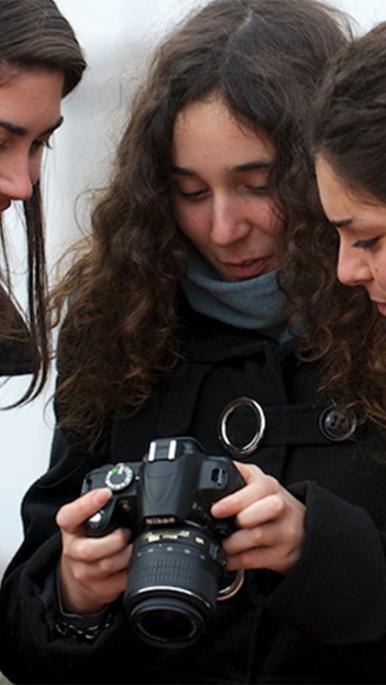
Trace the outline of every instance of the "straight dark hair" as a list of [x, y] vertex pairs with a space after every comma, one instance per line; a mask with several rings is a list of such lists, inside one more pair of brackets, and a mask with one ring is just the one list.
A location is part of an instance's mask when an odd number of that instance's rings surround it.
[[[86, 65], [80, 46], [69, 23], [61, 13], [53, 0], [0, 0], [0, 72], [12, 77], [12, 69], [28, 70], [38, 68], [57, 70], [64, 73], [63, 97], [79, 83]], [[40, 187], [38, 182], [34, 187], [32, 197], [23, 203], [27, 248], [27, 272], [28, 308], [26, 321], [17, 313], [17, 307], [13, 297], [4, 229], [0, 222], [0, 241], [4, 266], [0, 276], [3, 286], [0, 292], [0, 339], [4, 342], [19, 341], [27, 345], [32, 379], [28, 389], [14, 406], [36, 397], [43, 387], [47, 377], [50, 360], [49, 329], [47, 302], [47, 284], [45, 250]]]

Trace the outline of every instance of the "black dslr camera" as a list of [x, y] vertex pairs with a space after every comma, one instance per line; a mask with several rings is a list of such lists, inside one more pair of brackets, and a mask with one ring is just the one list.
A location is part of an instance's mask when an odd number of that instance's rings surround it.
[[153, 645], [173, 648], [190, 645], [200, 638], [215, 615], [217, 599], [233, 596], [240, 585], [239, 576], [224, 592], [224, 597], [219, 596], [220, 588], [226, 580], [226, 560], [220, 542], [235, 530], [232, 519], [214, 519], [210, 513], [210, 506], [216, 501], [242, 487], [246, 483], [229, 457], [206, 456], [198, 442], [190, 437], [154, 440], [142, 461], [106, 465], [87, 474], [83, 484], [82, 493], [101, 487], [109, 487], [113, 494], [106, 506], [85, 522], [85, 530], [89, 536], [97, 537], [105, 535], [117, 527], [128, 527], [133, 533], [134, 541], [128, 583], [123, 602], [128, 621], [139, 637]]

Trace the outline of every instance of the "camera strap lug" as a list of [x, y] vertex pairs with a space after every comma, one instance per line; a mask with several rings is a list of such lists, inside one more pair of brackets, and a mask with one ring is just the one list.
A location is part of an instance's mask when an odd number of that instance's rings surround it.
[[220, 589], [218, 594], [217, 601], [224, 601], [229, 599], [233, 597], [239, 591], [242, 586], [244, 582], [245, 576], [245, 571], [242, 569], [238, 570], [233, 581], [225, 587]]

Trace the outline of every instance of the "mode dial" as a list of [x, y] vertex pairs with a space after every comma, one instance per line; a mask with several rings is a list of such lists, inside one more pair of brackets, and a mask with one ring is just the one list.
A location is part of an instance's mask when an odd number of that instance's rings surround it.
[[123, 463], [118, 463], [108, 472], [106, 476], [105, 481], [106, 486], [110, 488], [113, 492], [119, 491], [125, 488], [130, 485], [134, 477], [134, 472], [127, 464]]

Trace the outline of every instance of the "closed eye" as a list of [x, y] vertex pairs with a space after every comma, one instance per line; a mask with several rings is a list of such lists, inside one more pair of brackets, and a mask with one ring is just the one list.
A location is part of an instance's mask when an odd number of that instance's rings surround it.
[[180, 188], [176, 186], [177, 193], [182, 197], [188, 200], [198, 200], [204, 198], [207, 194], [209, 190], [205, 188], [193, 191], [184, 191]]
[[353, 243], [353, 247], [364, 249], [370, 249], [375, 246], [378, 242], [379, 240], [379, 236], [370, 239], [364, 240], [357, 240], [357, 241]]
[[247, 191], [253, 194], [263, 194], [267, 193], [268, 189], [268, 187], [265, 183], [265, 185], [256, 186], [252, 185], [247, 185], [246, 183], [245, 187]]
[[50, 138], [45, 138], [41, 139], [38, 139], [33, 142], [31, 147], [33, 151], [37, 151], [43, 149], [43, 148], [52, 149], [52, 145], [50, 142]]

